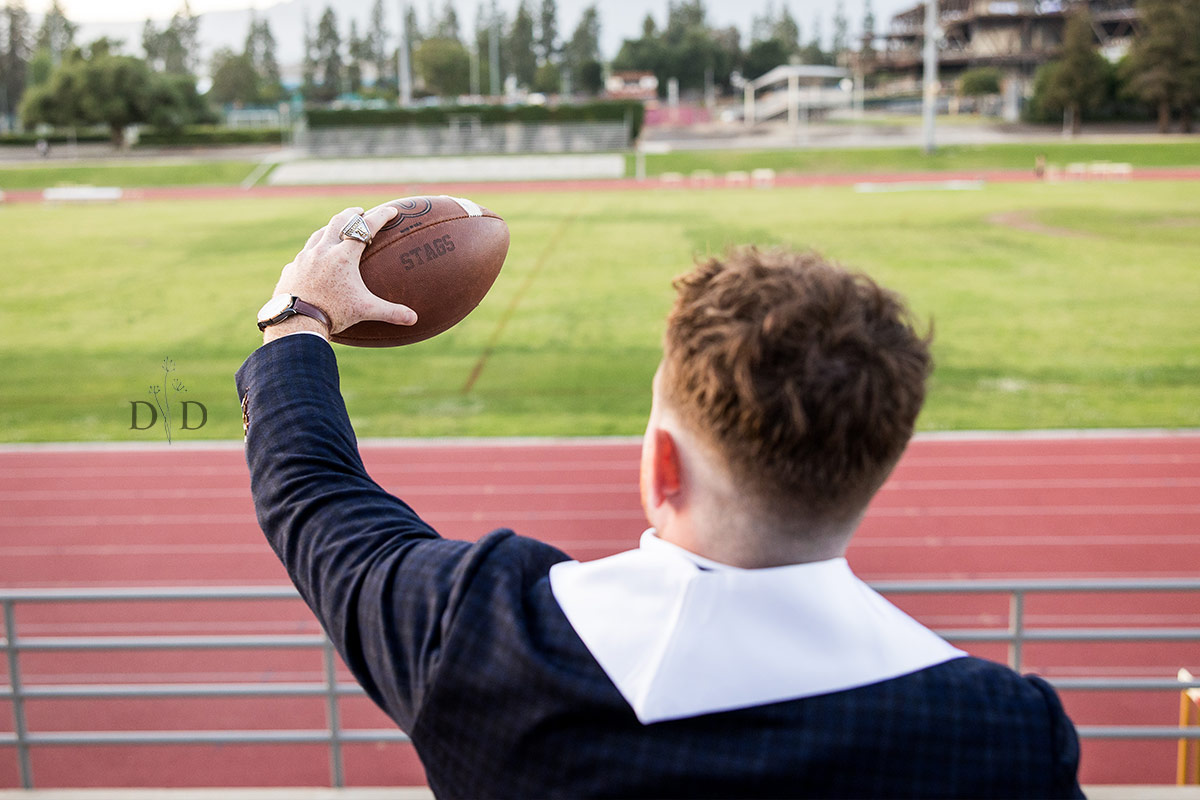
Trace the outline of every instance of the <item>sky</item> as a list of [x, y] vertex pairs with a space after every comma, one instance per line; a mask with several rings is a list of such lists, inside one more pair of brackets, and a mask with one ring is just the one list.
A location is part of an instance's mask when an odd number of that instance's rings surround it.
[[[785, 1], [802, 26], [805, 41], [812, 35], [813, 21], [819, 16], [826, 43], [831, 31], [831, 20], [837, 3], [820, 0], [705, 0], [710, 22], [718, 26], [735, 25], [747, 36], [753, 18], [761, 15], [768, 5], [778, 9]], [[81, 23], [141, 22], [148, 18], [166, 20], [183, 5], [181, 0], [59, 0], [70, 20]], [[597, 0], [602, 28], [602, 48], [606, 57], [614, 56], [623, 38], [637, 38], [646, 12], [652, 13], [660, 23], [666, 19], [667, 0]], [[362, 6], [360, 25], [364, 23], [372, 0], [190, 0], [191, 9], [197, 14], [254, 8], [261, 12], [288, 5], [313, 19], [329, 4], [343, 18]], [[594, 0], [558, 0], [560, 34], [569, 35], [584, 8]], [[876, 16], [877, 29], [884, 29], [893, 14], [916, 4], [917, 0], [869, 0]], [[858, 31], [866, 0], [844, 0], [852, 32]], [[471, 26], [479, 0], [453, 0], [464, 27]], [[50, 0], [26, 0], [27, 10], [40, 16], [50, 4]], [[409, 0], [423, 20], [427, 17], [431, 0]], [[499, 0], [499, 6], [511, 16], [519, 0]], [[385, 9], [398, 8], [403, 0], [385, 0]], [[432, 0], [437, 9], [442, 9], [446, 0]]]

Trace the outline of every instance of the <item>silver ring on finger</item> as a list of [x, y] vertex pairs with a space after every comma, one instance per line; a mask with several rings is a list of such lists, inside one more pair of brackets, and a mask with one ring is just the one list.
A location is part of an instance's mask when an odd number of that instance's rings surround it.
[[362, 215], [355, 215], [346, 225], [342, 230], [340, 234], [340, 240], [353, 239], [362, 243], [365, 245], [369, 245], [372, 239], [369, 229]]

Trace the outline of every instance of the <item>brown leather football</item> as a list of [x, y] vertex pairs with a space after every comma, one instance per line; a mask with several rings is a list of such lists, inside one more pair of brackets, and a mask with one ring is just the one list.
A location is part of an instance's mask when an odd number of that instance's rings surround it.
[[416, 311], [419, 321], [411, 327], [376, 321], [362, 321], [331, 337], [337, 343], [368, 347], [387, 347], [411, 344], [433, 337], [460, 322], [481, 302], [497, 278], [507, 254], [509, 239], [508, 227], [501, 217], [469, 200], [444, 196], [417, 196], [390, 201], [400, 212], [375, 235], [360, 259], [360, 270], [367, 288], [381, 298], [406, 305]]

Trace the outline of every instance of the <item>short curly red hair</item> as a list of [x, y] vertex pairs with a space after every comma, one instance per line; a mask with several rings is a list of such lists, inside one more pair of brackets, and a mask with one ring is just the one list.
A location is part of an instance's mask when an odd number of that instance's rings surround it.
[[834, 517], [859, 513], [886, 478], [909, 441], [925, 396], [925, 382], [932, 369], [928, 335], [919, 335], [900, 296], [815, 254], [745, 248], [702, 262], [675, 282], [678, 297], [668, 319], [660, 388], [663, 398], [685, 426], [723, 456], [742, 487], [785, 513], [796, 509], [815, 516]]

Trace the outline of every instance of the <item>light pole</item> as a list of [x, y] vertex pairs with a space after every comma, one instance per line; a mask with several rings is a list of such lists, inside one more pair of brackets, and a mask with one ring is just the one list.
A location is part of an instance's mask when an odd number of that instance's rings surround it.
[[924, 59], [923, 90], [923, 150], [927, 155], [935, 151], [935, 119], [938, 88], [937, 83], [937, 4], [936, 0], [926, 0], [925, 10], [923, 51]]
[[399, 26], [400, 38], [397, 59], [399, 99], [400, 104], [403, 108], [412, 104], [412, 84], [410, 67], [409, 40], [409, 32], [407, 28], [407, 18], [408, 4], [407, 0], [399, 0], [400, 22]]

